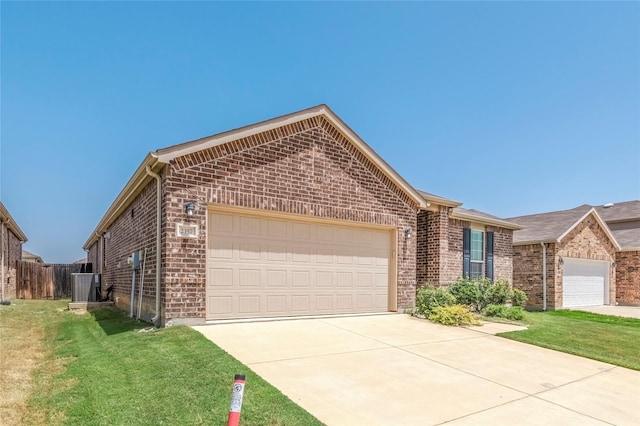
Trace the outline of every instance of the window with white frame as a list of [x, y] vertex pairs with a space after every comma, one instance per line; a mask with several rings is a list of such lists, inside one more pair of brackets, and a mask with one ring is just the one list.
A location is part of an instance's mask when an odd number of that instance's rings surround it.
[[484, 231], [471, 229], [470, 248], [470, 256], [471, 260], [470, 269], [470, 278], [484, 278], [484, 261], [485, 257], [484, 252]]

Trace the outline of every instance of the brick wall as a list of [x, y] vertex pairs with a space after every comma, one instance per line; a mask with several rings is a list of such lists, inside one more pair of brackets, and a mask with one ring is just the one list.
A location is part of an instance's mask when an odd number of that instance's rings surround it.
[[[165, 182], [167, 227], [162, 241], [166, 255], [165, 276], [166, 318], [204, 318], [206, 306], [205, 293], [206, 271], [206, 227], [207, 205], [226, 205], [307, 216], [393, 226], [401, 230], [409, 227], [416, 236], [416, 205], [348, 141], [328, 123], [319, 116], [274, 130], [185, 156], [176, 158], [168, 170]], [[409, 240], [398, 238], [397, 299], [399, 309], [412, 306], [415, 299], [416, 273], [416, 237]], [[185, 202], [197, 202], [198, 208], [192, 222], [200, 226], [200, 238], [188, 240], [176, 238], [174, 224], [185, 220], [184, 207]]]
[[[94, 265], [94, 271], [102, 272], [102, 285], [104, 289], [113, 284], [114, 288], [113, 297], [117, 305], [126, 310], [130, 309], [131, 290], [133, 274], [133, 267], [127, 263], [127, 259], [133, 252], [146, 249], [144, 276], [142, 317], [148, 319], [155, 314], [155, 309], [156, 211], [156, 180], [151, 180], [142, 191], [109, 227], [103, 240], [104, 248], [104, 269], [100, 271], [100, 251], [98, 247], [100, 240], [90, 247], [88, 258]], [[142, 270], [136, 272], [135, 305], [135, 312], [137, 314], [139, 289], [142, 276]]]
[[[448, 218], [451, 208], [440, 206], [437, 211], [423, 211], [418, 214], [417, 262], [418, 268], [417, 274], [418, 284], [430, 284], [438, 286], [445, 286], [455, 281], [463, 275], [463, 229], [471, 226], [471, 222]], [[504, 279], [512, 283], [513, 265], [512, 261], [513, 245], [513, 231], [497, 227], [485, 226], [485, 232], [494, 232], [494, 279]]]
[[[513, 287], [524, 291], [527, 295], [528, 299], [527, 306], [534, 309], [543, 309], [543, 252], [541, 244], [532, 244], [530, 245], [519, 245], [513, 247]], [[555, 249], [555, 244], [547, 244], [546, 257], [547, 267], [546, 271], [547, 279], [547, 309], [554, 309], [556, 301], [556, 288], [555, 283], [557, 266], [554, 253]]]
[[16, 263], [22, 259], [22, 245], [19, 239], [3, 224], [1, 224], [3, 233], [4, 240], [1, 246], [4, 251], [4, 264], [0, 266], [4, 271], [4, 282], [0, 283], [3, 287], [4, 300], [8, 300], [16, 298]]
[[446, 270], [446, 263], [448, 256], [449, 214], [450, 210], [448, 207], [438, 206], [438, 211], [424, 211], [419, 213], [418, 218], [419, 223], [418, 236], [419, 255], [417, 261], [419, 271], [418, 282], [419, 285], [427, 284], [438, 285], [446, 284], [446, 279], [443, 274]]
[[[567, 235], [564, 237], [562, 242], [557, 244], [556, 251], [556, 255], [563, 257], [597, 260], [602, 260], [611, 262], [615, 261], [616, 248], [593, 216], [591, 215], [586, 218]], [[561, 264], [556, 271], [556, 306], [562, 306], [562, 284], [563, 269]], [[614, 268], [610, 268], [609, 287], [609, 300], [612, 304], [616, 299], [616, 276]]]
[[640, 251], [634, 251], [616, 252], [616, 266], [615, 270], [616, 276], [616, 300], [619, 304], [626, 305], [640, 305]]
[[513, 231], [511, 230], [498, 227], [487, 226], [485, 231], [494, 233], [494, 280], [505, 280], [512, 284], [513, 268]]

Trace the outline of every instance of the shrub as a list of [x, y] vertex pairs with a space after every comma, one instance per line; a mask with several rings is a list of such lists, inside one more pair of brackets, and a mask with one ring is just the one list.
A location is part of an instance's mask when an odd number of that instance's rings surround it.
[[489, 305], [483, 310], [484, 315], [491, 317], [503, 317], [505, 310], [507, 307], [503, 305], [499, 305], [491, 304], [493, 305]]
[[449, 291], [456, 299], [456, 303], [465, 305], [476, 308], [480, 299], [480, 290], [477, 284], [473, 281], [464, 278], [460, 278], [449, 286]]
[[513, 289], [512, 292], [511, 301], [513, 306], [521, 307], [525, 307], [527, 302], [528, 298], [525, 292], [519, 289]]
[[504, 318], [511, 320], [522, 320], [524, 317], [524, 311], [522, 307], [518, 306], [514, 306], [512, 307], [506, 308], [504, 316]]
[[485, 306], [492, 305], [503, 305], [507, 303], [511, 298], [512, 293], [510, 286], [508, 282], [503, 280], [499, 280], [494, 283], [487, 285], [484, 299], [482, 300], [485, 304]]
[[456, 303], [456, 300], [454, 296], [446, 290], [442, 288], [437, 288], [429, 285], [419, 289], [416, 296], [416, 301], [415, 312], [426, 317], [430, 315], [433, 309], [437, 307], [443, 307], [452, 305]]
[[497, 305], [493, 304], [486, 307], [483, 312], [486, 316], [503, 318], [511, 320], [522, 320], [524, 317], [524, 312], [521, 306], [508, 307], [503, 305]]
[[459, 304], [447, 306], [435, 306], [432, 310], [428, 317], [429, 320], [433, 322], [437, 322], [442, 324], [451, 326], [468, 325], [478, 324], [478, 322], [469, 310], [467, 306]]

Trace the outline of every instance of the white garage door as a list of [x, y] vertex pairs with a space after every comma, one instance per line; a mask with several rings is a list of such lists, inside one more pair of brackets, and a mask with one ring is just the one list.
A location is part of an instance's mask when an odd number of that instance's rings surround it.
[[207, 272], [207, 319], [219, 319], [372, 312], [389, 311], [388, 296], [392, 231], [385, 229], [360, 228], [284, 218], [275, 218], [251, 214], [218, 211], [209, 213], [208, 223]]
[[564, 258], [563, 275], [563, 307], [570, 307], [593, 306], [603, 305], [609, 301], [607, 295], [609, 284], [609, 262], [567, 258]]

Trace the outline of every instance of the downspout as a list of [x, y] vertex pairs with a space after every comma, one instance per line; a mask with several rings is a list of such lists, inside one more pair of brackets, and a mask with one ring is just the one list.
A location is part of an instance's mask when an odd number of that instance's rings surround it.
[[150, 320], [155, 324], [160, 320], [161, 314], [161, 273], [160, 269], [161, 263], [161, 201], [162, 201], [161, 194], [161, 177], [156, 173], [152, 172], [150, 166], [147, 165], [145, 170], [148, 175], [156, 179], [156, 266], [155, 264], [156, 274], [155, 280], [156, 288], [156, 315]]
[[546, 251], [546, 247], [545, 243], [541, 242], [542, 250], [542, 262], [543, 276], [542, 274], [543, 282], [543, 311], [547, 311], [547, 274]]

